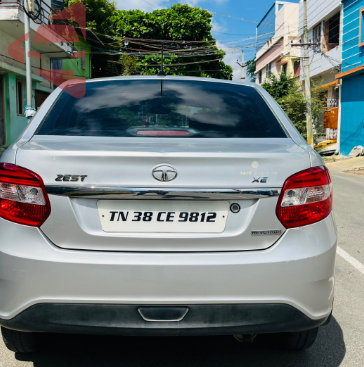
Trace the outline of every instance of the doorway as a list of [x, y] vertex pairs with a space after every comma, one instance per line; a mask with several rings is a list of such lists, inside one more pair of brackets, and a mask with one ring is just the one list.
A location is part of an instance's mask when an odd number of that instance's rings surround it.
[[35, 97], [36, 109], [38, 110], [39, 108], [45, 100], [49, 95], [50, 93], [45, 92], [36, 90], [35, 93]]
[[6, 135], [5, 116], [5, 102], [4, 83], [4, 79], [3, 75], [0, 74], [0, 146], [4, 146], [6, 143]]

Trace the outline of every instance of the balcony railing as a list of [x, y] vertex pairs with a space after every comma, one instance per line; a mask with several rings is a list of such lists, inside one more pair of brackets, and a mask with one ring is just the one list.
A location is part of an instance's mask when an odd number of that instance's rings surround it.
[[327, 103], [326, 107], [338, 107], [339, 103], [339, 101], [338, 97], [333, 96], [329, 96], [327, 99]]

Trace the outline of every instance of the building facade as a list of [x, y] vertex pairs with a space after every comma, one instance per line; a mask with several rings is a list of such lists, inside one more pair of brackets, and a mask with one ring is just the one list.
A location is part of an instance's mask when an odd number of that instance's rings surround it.
[[[9, 54], [9, 45], [11, 50], [15, 41], [24, 35], [24, 19], [26, 15], [17, 1], [0, 0], [0, 154], [18, 137], [27, 124], [27, 119], [25, 115], [26, 99], [26, 81], [25, 64], [19, 61]], [[34, 42], [34, 38], [40, 27], [50, 24], [50, 19], [55, 5], [62, 9], [62, 1], [55, 2], [50, 0], [39, 0], [41, 7], [40, 16], [34, 21], [30, 20], [30, 29], [31, 49], [36, 57], [30, 57], [32, 73], [32, 105], [38, 109], [42, 103], [55, 87], [51, 82], [41, 75], [41, 72], [54, 70], [54, 60], [70, 60], [61, 68], [74, 70], [75, 76], [91, 77], [91, 66], [89, 60], [89, 46], [87, 42], [80, 38], [79, 48], [83, 47], [87, 52], [87, 60], [82, 61], [80, 56], [71, 60], [71, 56], [79, 50], [72, 44], [65, 42], [60, 43], [48, 42]], [[24, 42], [17, 47], [24, 48]], [[84, 63], [85, 68], [81, 69]]]
[[298, 43], [300, 38], [298, 30], [299, 14], [299, 6], [296, 2], [276, 1], [259, 23], [256, 30], [256, 42], [257, 46], [256, 63], [256, 83], [260, 84], [264, 83], [265, 79], [271, 74], [278, 75], [283, 72], [287, 75], [296, 76], [300, 76], [300, 50], [296, 47], [292, 47], [292, 43]]
[[[340, 94], [340, 84], [334, 76], [341, 71], [342, 63], [341, 51], [342, 49], [342, 8], [340, 0], [307, 0], [307, 16], [308, 42], [311, 44], [309, 54], [309, 66], [312, 89], [319, 89], [325, 106], [324, 113], [322, 117], [322, 130], [318, 133], [322, 133], [323, 140], [337, 140], [339, 120]], [[299, 26], [301, 37], [303, 34], [303, 1], [300, 1], [300, 17]], [[303, 67], [301, 70], [301, 82], [304, 81]]]
[[[76, 75], [85, 77], [86, 79], [90, 79], [92, 70], [91, 63], [91, 47], [90, 43], [85, 40], [80, 32], [78, 32], [78, 36], [79, 40], [73, 44], [77, 51], [78, 52], [84, 52], [81, 56], [74, 59], [61, 59], [62, 65], [62, 70], [74, 70]], [[86, 38], [87, 40], [87, 35]]]
[[105, 45], [102, 42], [92, 31], [88, 29], [84, 30], [85, 32], [85, 38], [80, 28], [76, 28], [78, 39], [77, 41], [72, 43], [73, 47], [76, 53], [81, 53], [80, 57], [73, 58], [69, 58], [53, 59], [52, 65], [53, 69], [64, 70], [74, 70], [75, 76], [80, 77], [84, 77], [87, 79], [92, 79], [92, 51], [95, 46], [97, 51], [101, 50], [99, 48]]
[[341, 117], [340, 140], [340, 153], [347, 156], [353, 148], [358, 145], [364, 146], [364, 49], [364, 0], [343, 0], [343, 26], [342, 49], [342, 72], [336, 75], [337, 81], [341, 80]]

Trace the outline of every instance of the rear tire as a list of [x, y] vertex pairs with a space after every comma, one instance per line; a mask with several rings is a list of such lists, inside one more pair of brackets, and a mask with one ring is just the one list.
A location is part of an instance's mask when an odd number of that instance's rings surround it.
[[40, 335], [37, 333], [26, 332], [22, 332], [1, 327], [1, 331], [4, 342], [7, 348], [11, 351], [18, 353], [31, 353], [35, 352], [39, 350], [41, 346], [40, 339]]
[[309, 348], [313, 345], [316, 340], [318, 333], [319, 328], [315, 328], [313, 329], [300, 332], [284, 333], [280, 335], [282, 336], [281, 343], [282, 347], [287, 350], [296, 351], [303, 350]]

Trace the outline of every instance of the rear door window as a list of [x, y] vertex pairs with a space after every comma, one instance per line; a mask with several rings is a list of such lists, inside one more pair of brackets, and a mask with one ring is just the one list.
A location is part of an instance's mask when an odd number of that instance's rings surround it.
[[[125, 137], [175, 137], [198, 138], [279, 138], [286, 137], [284, 130], [274, 114], [261, 96], [253, 87], [224, 83], [215, 82], [180, 80], [139, 79], [135, 80], [115, 80], [86, 83], [86, 95], [81, 98], [76, 98], [65, 92], [62, 93], [36, 133], [42, 135]], [[80, 88], [77, 85], [71, 88]]]

